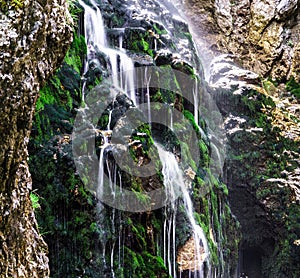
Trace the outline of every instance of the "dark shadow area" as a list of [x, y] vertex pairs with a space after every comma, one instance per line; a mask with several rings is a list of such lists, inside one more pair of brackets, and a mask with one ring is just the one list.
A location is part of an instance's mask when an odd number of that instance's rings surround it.
[[241, 251], [240, 250], [239, 265], [239, 272], [242, 274], [238, 277], [261, 278], [262, 276], [262, 261], [263, 253], [260, 247], [243, 247]]

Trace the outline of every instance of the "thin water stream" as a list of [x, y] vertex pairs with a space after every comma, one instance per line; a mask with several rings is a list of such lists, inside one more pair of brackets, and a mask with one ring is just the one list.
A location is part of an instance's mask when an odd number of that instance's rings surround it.
[[[134, 86], [135, 82], [135, 75], [133, 62], [127, 55], [124, 51], [115, 49], [109, 46], [107, 41], [105, 28], [102, 17], [101, 12], [94, 1], [91, 1], [93, 7], [86, 4], [81, 0], [78, 0], [79, 4], [84, 8], [84, 35], [86, 39], [87, 49], [87, 59], [85, 62], [84, 70], [84, 74], [88, 72], [89, 66], [89, 61], [95, 58], [97, 52], [101, 51], [109, 58], [109, 62], [111, 71], [111, 76], [114, 86], [118, 89], [128, 94], [135, 105], [136, 101]], [[85, 85], [84, 83], [83, 88], [83, 94], [84, 96]]]
[[[174, 202], [165, 207], [165, 212], [161, 243], [162, 257], [171, 277], [177, 278], [178, 268], [178, 251], [176, 247], [176, 219], [179, 203], [183, 204], [184, 210], [190, 225], [192, 237], [194, 244], [194, 250], [193, 269], [189, 272], [193, 273], [193, 277], [204, 278], [204, 261], [209, 267], [209, 252], [207, 240], [201, 227], [197, 224], [195, 220], [192, 200], [182, 171], [179, 166], [178, 162], [173, 154], [163, 149], [160, 145], [156, 145], [162, 165], [162, 170], [164, 186], [167, 196], [174, 196], [176, 190], [181, 192], [180, 200]], [[130, 97], [134, 104], [137, 104], [135, 93], [135, 72], [133, 63], [126, 53], [126, 51], [123, 47], [123, 34], [120, 34], [119, 41], [119, 49], [113, 49], [108, 45], [106, 35], [105, 28], [100, 10], [94, 1], [91, 1], [92, 6], [87, 5], [81, 0], [79, 0], [79, 4], [84, 8], [84, 33], [88, 50], [84, 68], [84, 74], [86, 74], [89, 68], [89, 62], [96, 58], [96, 53], [101, 52], [105, 54], [108, 58], [111, 71], [112, 84]], [[110, 144], [107, 137], [104, 135], [104, 143], [100, 149], [98, 179], [98, 196], [102, 196], [105, 186], [103, 181], [105, 166], [108, 175], [111, 192], [114, 192], [117, 185], [122, 189], [122, 180], [120, 172], [114, 164], [109, 161], [105, 154], [107, 148]], [[110, 265], [112, 277], [115, 277], [114, 264], [114, 260], [118, 261], [118, 269], [124, 260], [122, 257], [125, 250], [121, 251], [121, 227], [115, 228], [116, 212], [113, 208], [111, 219], [111, 230], [117, 235], [110, 251], [105, 247], [105, 241], [103, 244], [103, 256], [105, 259], [105, 252], [110, 252]], [[148, 107], [148, 113], [147, 117], [150, 125], [151, 123], [150, 94], [149, 86], [151, 77], [147, 72], [147, 67], [144, 73], [144, 83], [146, 89], [144, 99], [147, 103]], [[198, 103], [198, 85], [196, 81], [194, 89], [194, 93], [195, 103]], [[110, 131], [113, 110], [109, 110], [109, 120], [106, 128]], [[198, 110], [195, 108], [195, 120], [198, 125]], [[173, 117], [171, 109], [171, 129], [173, 126]], [[85, 89], [85, 84], [83, 84], [83, 96]], [[117, 244], [119, 250], [114, 250]]]

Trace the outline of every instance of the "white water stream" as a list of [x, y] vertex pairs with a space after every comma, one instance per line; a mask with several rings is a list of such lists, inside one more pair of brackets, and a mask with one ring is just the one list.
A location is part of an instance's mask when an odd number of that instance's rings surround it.
[[[134, 65], [132, 60], [122, 51], [109, 47], [106, 37], [105, 27], [103, 21], [101, 13], [95, 2], [92, 0], [91, 2], [93, 7], [88, 6], [81, 0], [77, 1], [84, 9], [84, 31], [86, 40], [87, 48], [87, 61], [85, 62], [84, 75], [88, 70], [88, 61], [96, 56], [97, 52], [100, 51], [104, 53], [109, 59], [111, 70], [111, 76], [113, 81], [113, 85], [121, 91], [125, 92], [131, 99], [136, 106], [136, 100], [134, 86], [135, 82]], [[85, 85], [84, 85], [83, 92], [84, 94]]]
[[[203, 263], [206, 259], [209, 267], [209, 250], [206, 237], [201, 227], [195, 222], [194, 215], [193, 204], [184, 179], [183, 174], [174, 155], [171, 153], [164, 150], [157, 144], [156, 144], [161, 162], [162, 162], [162, 172], [164, 176], [164, 184], [167, 196], [173, 196], [176, 194], [176, 190], [180, 190], [182, 194], [182, 199], [184, 203], [185, 212], [187, 216], [191, 226], [193, 238], [194, 238], [196, 254], [194, 259], [196, 264], [195, 267], [198, 271], [193, 277], [197, 277], [202, 278], [204, 275]], [[173, 277], [176, 277], [176, 237], [175, 239], [176, 224], [177, 204], [173, 201], [166, 209], [166, 215], [169, 217], [165, 219], [164, 224], [163, 243], [164, 241], [163, 254], [163, 258], [165, 263], [169, 270], [169, 274]]]
[[[79, 0], [79, 4], [84, 8], [84, 31], [88, 49], [86, 62], [84, 68], [84, 73], [87, 73], [89, 67], [88, 62], [96, 57], [96, 55], [99, 51], [105, 54], [108, 58], [111, 70], [112, 79], [113, 85], [127, 94], [136, 105], [135, 89], [134, 91], [135, 83], [134, 66], [132, 60], [127, 56], [126, 51], [123, 47], [123, 38], [120, 34], [119, 45], [119, 50], [110, 48], [107, 42], [105, 28], [101, 13], [95, 2], [92, 0], [92, 7], [87, 5], [81, 0]], [[195, 243], [195, 252], [194, 257], [196, 273], [192, 274], [194, 278], [204, 278], [204, 260], [209, 266], [209, 251], [207, 241], [203, 231], [194, 218], [193, 204], [181, 170], [175, 157], [172, 153], [166, 151], [156, 144], [162, 165], [162, 173], [164, 177], [164, 186], [166, 191], [166, 195], [173, 199], [172, 196], [177, 196], [176, 191], [181, 191], [183, 206], [191, 228], [191, 233]], [[165, 217], [163, 225], [162, 244], [162, 257], [171, 277], [177, 278], [177, 271], [176, 228], [176, 219], [179, 200], [168, 205], [165, 209]], [[114, 192], [118, 180], [120, 188], [122, 188], [121, 174], [117, 170], [115, 165], [111, 168], [110, 163], [105, 158], [105, 150], [110, 145], [106, 139], [100, 151], [98, 179], [98, 196], [102, 196], [104, 186], [103, 182], [104, 178], [104, 164], [107, 168], [111, 192]], [[116, 253], [114, 249], [116, 241], [112, 242], [112, 250], [110, 250], [110, 265], [112, 277], [115, 277], [114, 266], [114, 256], [118, 256], [119, 269], [124, 259], [124, 253], [121, 249], [122, 244], [121, 239], [123, 236], [119, 231], [117, 241], [119, 249]], [[148, 107], [148, 117], [149, 123], [151, 123], [150, 102], [150, 91], [149, 86], [151, 77], [148, 76], [147, 70], [145, 70], [144, 77]], [[117, 233], [114, 225], [116, 212], [114, 208], [111, 218], [112, 226], [112, 231]], [[198, 103], [198, 85], [196, 81], [194, 92], [195, 103]], [[106, 129], [110, 130], [112, 111], [109, 111], [109, 122]], [[195, 120], [198, 125], [198, 109], [195, 109]], [[171, 129], [173, 126], [173, 116], [170, 109], [171, 119]], [[104, 254], [108, 251], [104, 242], [103, 249]], [[84, 96], [85, 85], [83, 83], [83, 94]]]

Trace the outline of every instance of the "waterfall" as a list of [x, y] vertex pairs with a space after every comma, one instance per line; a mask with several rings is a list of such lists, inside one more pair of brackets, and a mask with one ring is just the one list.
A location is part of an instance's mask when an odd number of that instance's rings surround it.
[[151, 106], [150, 101], [150, 87], [151, 75], [148, 76], [148, 67], [145, 67], [144, 79], [146, 84], [145, 83], [146, 87], [146, 92], [147, 102], [148, 118], [148, 122], [150, 126], [151, 124], [151, 111], [150, 104]]
[[[86, 41], [87, 47], [87, 60], [85, 61], [84, 72], [84, 76], [88, 71], [89, 67], [88, 62], [96, 57], [97, 52], [102, 52], [108, 57], [111, 70], [111, 75], [114, 86], [121, 91], [126, 92], [136, 106], [135, 88], [134, 86], [135, 82], [134, 65], [132, 60], [124, 53], [123, 48], [119, 50], [114, 49], [109, 47], [106, 37], [105, 27], [103, 21], [102, 17], [101, 12], [94, 1], [91, 1], [92, 7], [86, 4], [81, 0], [77, 1], [84, 9], [84, 33]], [[83, 87], [83, 95], [84, 97], [85, 84], [84, 82]]]
[[[175, 190], [180, 190], [182, 194], [182, 198], [184, 205], [185, 211], [191, 226], [194, 243], [195, 252], [194, 257], [194, 265], [193, 269], [197, 276], [194, 277], [204, 278], [203, 262], [207, 260], [209, 268], [209, 250], [207, 240], [201, 227], [195, 221], [192, 201], [181, 170], [175, 157], [172, 153], [165, 151], [160, 145], [156, 144], [161, 162], [162, 162], [162, 172], [164, 176], [164, 184], [167, 196], [172, 196], [175, 194]], [[165, 213], [167, 217], [164, 221], [163, 242], [164, 245], [163, 250], [163, 258], [165, 263], [169, 270], [169, 274], [173, 277], [176, 277], [176, 256], [175, 252], [176, 248], [176, 241], [175, 237], [176, 223], [177, 203], [174, 202], [167, 206]]]
[[[174, 201], [165, 208], [165, 217], [163, 227], [163, 258], [165, 264], [168, 268], [170, 276], [176, 278], [176, 241], [175, 237], [176, 227], [176, 221], [177, 205]], [[180, 173], [179, 169], [178, 164], [174, 155], [164, 150], [160, 145], [156, 144], [161, 162], [162, 162], [162, 171], [164, 178], [164, 184], [166, 195], [172, 198], [175, 194], [174, 189], [177, 189], [178, 187], [177, 181], [180, 181]]]
[[[166, 194], [171, 199], [176, 194], [176, 190], [180, 190], [182, 194], [182, 199], [186, 215], [189, 221], [192, 233], [193, 244], [192, 249], [194, 249], [194, 257], [189, 271], [195, 275], [193, 277], [204, 278], [204, 262], [206, 261], [209, 267], [209, 251], [206, 238], [202, 229], [195, 221], [192, 201], [182, 172], [174, 155], [169, 152], [164, 150], [157, 142], [156, 145], [162, 165], [163, 182]], [[165, 207], [162, 240], [162, 257], [171, 277], [177, 278], [177, 263], [178, 256], [176, 248], [176, 220], [177, 210], [180, 201], [175, 201]], [[109, 145], [106, 140], [105, 145], [101, 148], [99, 162], [99, 168], [98, 191], [103, 193], [103, 185], [104, 165], [106, 165], [109, 179], [109, 185], [112, 193], [113, 191], [114, 193], [118, 178], [121, 184], [120, 172], [119, 174], [114, 163], [109, 164], [109, 160], [105, 158], [105, 150]], [[110, 255], [111, 261], [111, 272], [114, 277], [113, 262], [115, 241], [113, 241]], [[116, 233], [115, 228], [115, 209], [113, 209], [111, 220], [112, 225], [111, 229], [113, 233]], [[119, 248], [118, 253], [120, 262], [121, 252]], [[120, 233], [118, 240], [120, 243]], [[105, 243], [103, 247], [105, 253]]]
[[[191, 199], [188, 191], [183, 181], [180, 184], [183, 195], [183, 198], [186, 211], [188, 217], [191, 225], [192, 227], [195, 247], [196, 253], [194, 258], [195, 262], [195, 270], [197, 273], [199, 278], [203, 278], [204, 276], [203, 262], [207, 259], [209, 255], [209, 251], [207, 241], [204, 233], [202, 229], [196, 222], [193, 215], [194, 211], [193, 210], [192, 200]], [[200, 246], [204, 249], [201, 253]]]
[[119, 49], [122, 51], [124, 51], [123, 46], [123, 35], [122, 33], [119, 37]]
[[198, 127], [199, 125], [199, 118], [198, 120], [199, 114], [199, 94], [198, 81], [196, 77], [195, 82], [193, 90], [194, 106], [194, 117], [195, 123], [196, 123]]
[[173, 105], [170, 105], [169, 107], [170, 121], [170, 128], [173, 132], [174, 127], [173, 124], [173, 111], [174, 109]]
[[104, 161], [106, 161], [104, 157], [106, 149], [109, 145], [108, 133], [102, 132], [101, 133], [103, 137], [104, 141], [100, 149], [99, 162], [98, 181], [98, 188], [97, 186], [98, 193], [97, 191], [98, 196], [103, 196], [103, 189], [104, 173], [104, 169], [103, 164], [104, 166]]
[[111, 124], [112, 114], [113, 110], [109, 110], [109, 117], [107, 126], [107, 130], [111, 130]]
[[[179, 256], [176, 243], [176, 218], [179, 206], [182, 204], [191, 229], [190, 247], [193, 251], [193, 258], [190, 258], [188, 270], [193, 277], [204, 278], [204, 261], [209, 267], [209, 252], [207, 240], [202, 229], [196, 222], [194, 216], [193, 204], [182, 171], [179, 166], [178, 162], [173, 154], [163, 149], [159, 144], [155, 144], [157, 148], [162, 167], [163, 181], [166, 194], [171, 200], [173, 196], [177, 196], [176, 191], [180, 191], [182, 196], [179, 200], [173, 202], [165, 207], [163, 224], [162, 239], [162, 257], [165, 265], [168, 269], [170, 276], [176, 278], [180, 270], [178, 266], [181, 262], [178, 258]], [[124, 92], [130, 97], [134, 104], [137, 105], [135, 94], [135, 74], [134, 65], [132, 59], [126, 55], [126, 51], [123, 47], [123, 33], [119, 38], [119, 49], [114, 49], [109, 46], [106, 38], [105, 28], [100, 10], [97, 6], [95, 2], [91, 0], [92, 7], [79, 0], [79, 4], [84, 8], [84, 32], [88, 49], [84, 69], [84, 75], [86, 75], [89, 69], [89, 61], [95, 59], [98, 52], [104, 53], [108, 60], [111, 72], [112, 83], [115, 87]], [[118, 184], [122, 193], [122, 181], [120, 172], [114, 162], [110, 162], [105, 155], [110, 144], [107, 136], [108, 132], [104, 132], [104, 144], [100, 147], [98, 181], [98, 196], [103, 196], [104, 188], [104, 174], [105, 165], [109, 180], [110, 192], [114, 193]], [[112, 241], [111, 246], [111, 250], [108, 251], [106, 237], [102, 244], [102, 248], [104, 264], [110, 266], [112, 278], [116, 276], [114, 268], [114, 256], [118, 256], [118, 269], [121, 269], [124, 258], [124, 250], [120, 249], [124, 244], [121, 239], [125, 237], [121, 232], [122, 226], [117, 232], [115, 227], [116, 215], [116, 210], [112, 209], [110, 230], [115, 237]], [[151, 124], [150, 93], [150, 88], [151, 74], [148, 75], [146, 66], [143, 78], [144, 82], [146, 99], [148, 110], [148, 118], [149, 124]], [[198, 82], [195, 81], [194, 89], [195, 111], [194, 110], [196, 124], [198, 124], [198, 109], [199, 97]], [[108, 117], [107, 131], [111, 129], [112, 113], [114, 112], [110, 109]], [[174, 107], [170, 107], [170, 124], [172, 130], [173, 128], [173, 113]], [[106, 263], [105, 258], [105, 253], [110, 252], [110, 264]], [[98, 204], [100, 213], [104, 210], [103, 205]], [[85, 81], [82, 88], [84, 96], [85, 85]], [[118, 250], [114, 251], [116, 244], [118, 245]], [[155, 48], [157, 47], [155, 39]]]

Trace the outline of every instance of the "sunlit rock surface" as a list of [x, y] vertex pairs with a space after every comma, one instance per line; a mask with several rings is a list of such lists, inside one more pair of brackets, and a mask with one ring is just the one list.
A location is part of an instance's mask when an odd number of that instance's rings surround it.
[[180, 8], [184, 9], [188, 20], [191, 25], [194, 32], [198, 37], [197, 41], [204, 52], [203, 58], [209, 62], [215, 55], [223, 53], [229, 53], [235, 55], [237, 64], [238, 63], [245, 68], [263, 76], [268, 76], [285, 80], [285, 78], [293, 76], [299, 81], [299, 56], [300, 50], [299, 35], [300, 31], [299, 16], [299, 1], [295, 0], [288, 0], [276, 1], [278, 0], [264, 1], [257, 0], [251, 1], [247, 0], [237, 1], [222, 0], [216, 1], [190, 0], [184, 1], [184, 5], [178, 0]]

